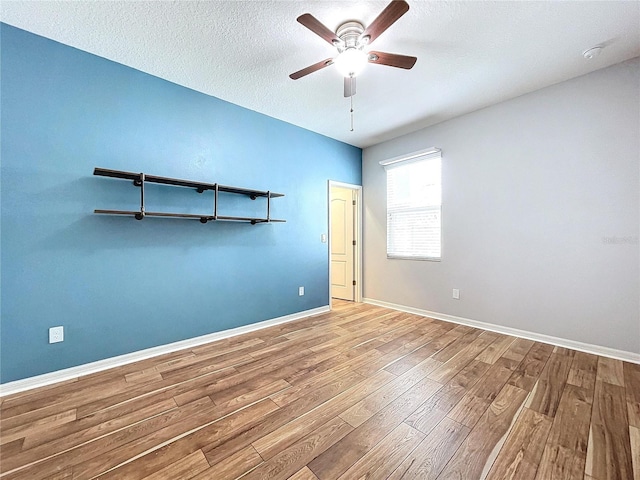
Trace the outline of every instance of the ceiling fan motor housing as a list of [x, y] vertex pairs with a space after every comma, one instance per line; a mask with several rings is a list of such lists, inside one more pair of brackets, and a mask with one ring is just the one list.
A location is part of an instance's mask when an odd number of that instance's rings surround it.
[[354, 48], [361, 49], [365, 46], [367, 42], [360, 38], [364, 30], [364, 26], [360, 23], [355, 21], [351, 21], [340, 25], [336, 31], [336, 34], [342, 42], [336, 46], [340, 52], [350, 48]]

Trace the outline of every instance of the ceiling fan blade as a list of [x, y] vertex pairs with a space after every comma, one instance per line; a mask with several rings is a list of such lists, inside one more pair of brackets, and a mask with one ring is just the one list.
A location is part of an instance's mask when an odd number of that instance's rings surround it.
[[307, 67], [303, 69], [289, 75], [291, 79], [296, 80], [302, 77], [312, 73], [323, 68], [333, 64], [333, 59], [329, 58]]
[[341, 41], [336, 35], [335, 33], [330, 30], [314, 17], [311, 14], [307, 13], [298, 17], [297, 20], [300, 23], [332, 45], [336, 42], [340, 43]]
[[360, 37], [361, 39], [368, 36], [369, 40], [368, 43], [370, 44], [385, 31], [403, 15], [409, 10], [409, 5], [403, 0], [393, 0], [379, 15], [365, 30]]
[[356, 94], [356, 77], [345, 77], [344, 80], [344, 97], [350, 97]]
[[416, 57], [376, 51], [369, 51], [369, 63], [384, 65], [406, 69], [411, 69], [417, 61]]

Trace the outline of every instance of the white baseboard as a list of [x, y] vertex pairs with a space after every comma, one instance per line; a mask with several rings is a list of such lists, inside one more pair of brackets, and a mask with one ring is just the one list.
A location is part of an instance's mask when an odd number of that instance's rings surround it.
[[571, 340], [523, 330], [498, 325], [431, 311], [405, 306], [383, 301], [368, 298], [364, 298], [362, 302], [374, 305], [428, 317], [453, 323], [465, 325], [481, 329], [558, 346], [589, 353], [634, 363], [640, 364], [640, 354]]
[[328, 305], [235, 328], [209, 334], [142, 350], [81, 365], [16, 381], [0, 384], [0, 397], [68, 380], [157, 356], [202, 345], [208, 343], [300, 319], [331, 311]]

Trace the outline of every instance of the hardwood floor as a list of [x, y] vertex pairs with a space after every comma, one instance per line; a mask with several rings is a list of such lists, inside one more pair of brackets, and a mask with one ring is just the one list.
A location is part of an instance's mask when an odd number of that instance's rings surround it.
[[624, 362], [364, 304], [334, 301], [334, 311], [31, 391], [2, 398], [0, 409], [0, 478], [19, 479], [278, 479], [311, 480], [345, 479], [498, 480], [640, 480], [640, 365]]

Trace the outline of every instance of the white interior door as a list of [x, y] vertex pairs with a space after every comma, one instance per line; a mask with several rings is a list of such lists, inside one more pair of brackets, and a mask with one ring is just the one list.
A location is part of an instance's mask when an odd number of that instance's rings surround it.
[[330, 207], [331, 211], [331, 297], [354, 301], [354, 282], [355, 278], [354, 269], [354, 243], [355, 239], [354, 226], [354, 191], [347, 188], [331, 187]]

